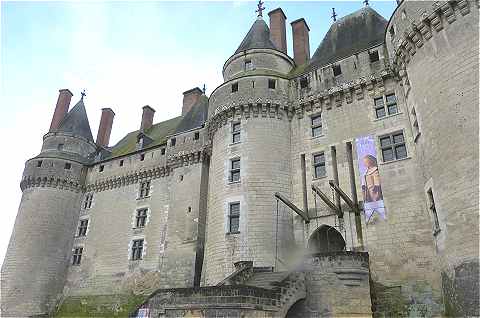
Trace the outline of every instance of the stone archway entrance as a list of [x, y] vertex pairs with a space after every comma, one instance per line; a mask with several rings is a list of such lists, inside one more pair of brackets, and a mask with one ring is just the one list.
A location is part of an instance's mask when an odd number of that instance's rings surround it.
[[339, 232], [334, 228], [327, 225], [323, 225], [316, 229], [311, 236], [308, 241], [308, 248], [311, 253], [321, 253], [337, 251], [341, 251], [345, 250], [346, 244], [344, 239], [340, 232]]

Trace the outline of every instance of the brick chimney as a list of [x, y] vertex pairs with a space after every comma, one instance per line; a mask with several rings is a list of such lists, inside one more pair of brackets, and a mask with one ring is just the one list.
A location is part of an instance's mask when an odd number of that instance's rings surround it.
[[287, 54], [286, 30], [286, 20], [287, 18], [281, 8], [277, 8], [268, 13], [270, 20], [270, 37], [272, 41], [279, 50]]
[[297, 65], [301, 65], [307, 62], [310, 58], [309, 33], [310, 30], [306, 22], [303, 18], [301, 18], [292, 22], [291, 22], [293, 38], [293, 42], [294, 60]]
[[50, 127], [49, 132], [56, 130], [65, 116], [67, 114], [71, 99], [73, 95], [68, 89], [61, 89], [60, 91], [59, 89], [59, 94], [55, 110], [52, 119]]
[[182, 116], [188, 113], [192, 107], [196, 104], [201, 96], [202, 96], [203, 92], [200, 88], [196, 87], [195, 88], [188, 90], [183, 93], [183, 99]]
[[145, 131], [149, 129], [153, 124], [153, 121], [155, 110], [151, 107], [147, 105], [143, 107], [143, 111], [142, 116], [140, 131], [144, 132]]
[[115, 114], [111, 108], [103, 108], [102, 111], [101, 118], [97, 135], [96, 144], [101, 147], [105, 147], [108, 146], [111, 132], [112, 128], [113, 121]]

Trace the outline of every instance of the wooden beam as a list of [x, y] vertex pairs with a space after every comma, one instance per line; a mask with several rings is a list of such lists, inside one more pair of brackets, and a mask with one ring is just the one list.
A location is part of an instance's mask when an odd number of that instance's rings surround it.
[[343, 212], [339, 209], [337, 207], [319, 188], [313, 184], [311, 186], [313, 191], [317, 194], [318, 194], [320, 198], [324, 201], [331, 210], [340, 217], [343, 217]]
[[348, 196], [348, 195], [343, 192], [335, 183], [333, 180], [330, 180], [329, 182], [330, 186], [334, 189], [352, 210], [356, 212], [358, 211], [358, 206], [355, 204], [353, 202]]
[[279, 193], [277, 192], [276, 191], [275, 196], [276, 198], [281, 201], [289, 207], [300, 216], [303, 218], [306, 223], [309, 223], [310, 221], [308, 214], [301, 210], [290, 201]]

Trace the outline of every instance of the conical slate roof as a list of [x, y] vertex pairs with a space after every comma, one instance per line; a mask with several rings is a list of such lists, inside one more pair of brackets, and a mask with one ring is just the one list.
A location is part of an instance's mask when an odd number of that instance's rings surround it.
[[84, 103], [83, 104], [83, 97], [68, 113], [64, 118], [61, 123], [57, 131], [61, 132], [65, 132], [72, 133], [76, 135], [84, 137], [93, 142], [93, 138], [87, 115]]
[[384, 34], [388, 21], [370, 7], [367, 6], [344, 17], [333, 23], [323, 40], [311, 59], [309, 65], [310, 69], [327, 65], [341, 59], [352, 55], [358, 52], [383, 43], [384, 39]]
[[266, 48], [278, 50], [278, 49], [270, 39], [270, 32], [269, 28], [265, 22], [262, 18], [258, 18], [254, 23], [236, 51], [235, 54], [249, 49], [262, 48]]

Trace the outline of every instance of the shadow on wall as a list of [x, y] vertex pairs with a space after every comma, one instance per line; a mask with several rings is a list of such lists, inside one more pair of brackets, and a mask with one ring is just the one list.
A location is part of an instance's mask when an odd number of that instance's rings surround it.
[[341, 251], [345, 250], [346, 244], [340, 232], [339, 232], [334, 228], [330, 226], [326, 225], [322, 225], [312, 234], [308, 241], [308, 249], [310, 253], [321, 253], [337, 251]]

